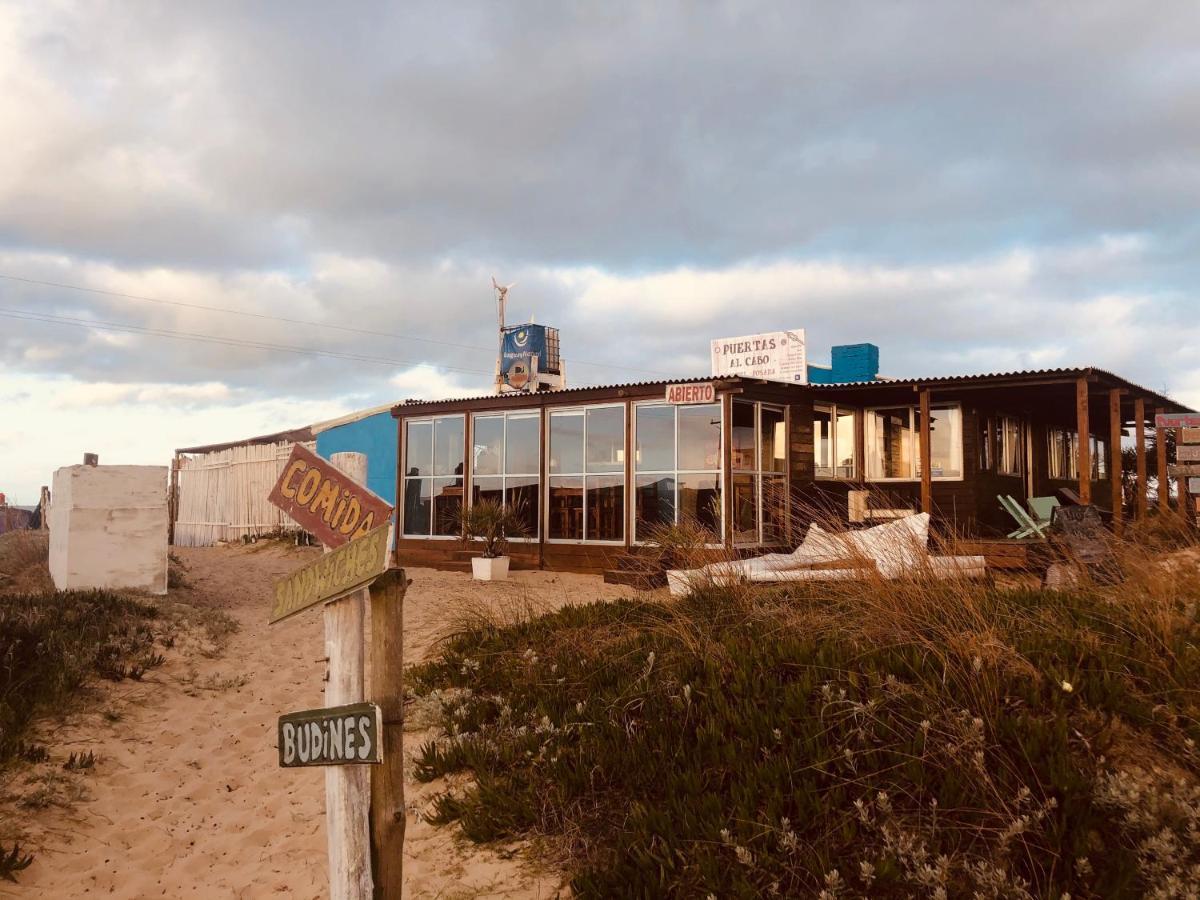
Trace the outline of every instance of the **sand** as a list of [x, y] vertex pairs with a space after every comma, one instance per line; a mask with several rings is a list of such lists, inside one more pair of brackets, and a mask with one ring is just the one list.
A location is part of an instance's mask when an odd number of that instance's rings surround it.
[[[116, 897], [322, 897], [327, 894], [322, 769], [279, 769], [274, 742], [277, 715], [322, 704], [324, 667], [322, 618], [317, 608], [270, 627], [266, 623], [271, 581], [311, 558], [315, 550], [261, 545], [178, 550], [190, 570], [188, 588], [171, 591], [171, 598], [193, 606], [223, 609], [240, 623], [223, 654], [214, 658], [182, 644], [142, 682], [98, 685], [84, 711], [41, 727], [56, 758], [75, 750], [93, 750], [100, 759], [94, 773], [74, 778], [85, 785], [89, 797], [70, 808], [21, 813], [21, 823], [39, 852], [16, 886], [0, 885], [0, 896], [57, 898], [96, 895]], [[481, 847], [464, 840], [453, 826], [434, 827], [419, 816], [439, 787], [409, 780], [405, 791], [409, 810], [405, 854], [406, 897], [548, 898], [564, 894], [562, 873], [535, 864], [521, 846]], [[413, 583], [405, 600], [405, 662], [423, 659], [464, 601], [502, 608], [528, 597], [544, 608], [626, 595], [629, 589], [604, 584], [599, 577], [540, 572], [515, 572], [508, 584], [477, 584], [466, 574], [409, 568]], [[410, 730], [404, 743], [408, 760], [432, 734]], [[102, 713], [118, 710], [118, 722]]]

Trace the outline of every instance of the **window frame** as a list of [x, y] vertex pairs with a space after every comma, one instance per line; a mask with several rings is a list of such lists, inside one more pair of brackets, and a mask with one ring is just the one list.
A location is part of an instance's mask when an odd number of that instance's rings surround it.
[[[1023, 478], [1025, 465], [1023, 448], [1026, 440], [1023, 431], [1021, 417], [1006, 413], [999, 413], [992, 417], [996, 431], [997, 443], [995, 448], [994, 473], [1004, 477]], [[1011, 422], [1016, 436], [1015, 468], [1006, 468], [1006, 443], [1005, 438], [1006, 428]]]
[[[470, 506], [474, 505], [474, 490], [476, 478], [499, 479], [501, 494], [507, 506], [508, 478], [536, 478], [538, 488], [534, 495], [540, 498], [543, 481], [542, 470], [546, 468], [545, 444], [541, 411], [522, 409], [518, 410], [498, 410], [471, 412], [466, 447], [471, 458], [469, 469], [470, 476], [465, 483], [465, 501]], [[535, 471], [531, 473], [511, 473], [507, 471], [508, 424], [510, 418], [529, 418], [537, 422], [538, 461]], [[501, 418], [504, 423], [501, 439], [501, 458], [499, 474], [477, 476], [474, 465], [475, 431], [476, 421], [480, 418]], [[543, 526], [541, 508], [536, 511], [537, 530], [525, 537], [506, 537], [509, 543], [532, 544], [541, 542]]]
[[[790, 496], [790, 474], [788, 436], [789, 411], [787, 406], [764, 401], [743, 399], [733, 396], [730, 413], [734, 404], [748, 404], [754, 406], [754, 448], [753, 452], [754, 468], [737, 467], [733, 465], [732, 445], [723, 459], [730, 459], [730, 470], [728, 480], [732, 507], [733, 483], [736, 477], [750, 475], [753, 479], [757, 520], [756, 539], [751, 541], [739, 540], [733, 532], [729, 531], [731, 546], [746, 547], [779, 546], [785, 541], [767, 542], [766, 537], [766, 513], [764, 486], [767, 479], [783, 481], [785, 497]], [[781, 413], [784, 426], [784, 467], [782, 472], [768, 471], [763, 468], [762, 414], [764, 408]], [[786, 520], [787, 510], [785, 505], [784, 516]]]
[[[813, 480], [826, 481], [858, 482], [860, 463], [858, 450], [857, 431], [863, 415], [863, 409], [859, 407], [844, 406], [835, 402], [820, 401], [813, 404], [814, 415], [818, 409], [828, 413], [830, 417], [830, 440], [831, 474], [827, 475], [819, 474], [816, 462], [816, 436], [814, 430], [813, 441], [814, 452], [813, 463]], [[851, 454], [851, 474], [839, 476], [837, 427], [840, 414], [850, 414], [854, 426], [851, 438], [852, 447]]]
[[[910, 475], [897, 477], [872, 476], [870, 462], [872, 451], [871, 442], [864, 439], [863, 480], [867, 482], [880, 483], [908, 483], [919, 482], [923, 479], [918, 468], [920, 464], [920, 442], [916, 419], [919, 412], [919, 405], [899, 403], [865, 407], [862, 409], [864, 433], [866, 433], [868, 415], [881, 411], [892, 411], [907, 408], [909, 413], [908, 422], [911, 444], [910, 451]], [[958, 448], [958, 457], [960, 461], [960, 471], [958, 475], [931, 475], [931, 482], [961, 482], [965, 480], [967, 462], [964, 451], [965, 425], [966, 421], [961, 401], [944, 401], [930, 404], [931, 415], [934, 410], [955, 408], [959, 411]]]
[[[425, 416], [404, 417], [401, 424], [402, 461], [397, 514], [399, 539], [452, 541], [461, 539], [459, 534], [446, 535], [433, 533], [435, 525], [434, 497], [431, 491], [429, 533], [419, 534], [407, 531], [407, 490], [409, 482], [426, 480], [432, 482], [456, 477], [462, 480], [464, 492], [462, 502], [467, 504], [469, 497], [468, 482], [466, 477], [467, 413], [444, 413]], [[456, 475], [418, 475], [412, 476], [405, 474], [409, 451], [408, 442], [408, 428], [412, 425], [430, 424], [430, 460], [436, 460], [436, 421], [450, 419], [463, 420], [463, 472]]]
[[[545, 482], [543, 486], [544, 508], [548, 516], [550, 509], [550, 481], [555, 478], [580, 478], [583, 482], [583, 538], [552, 538], [548, 527], [544, 527], [546, 543], [569, 545], [625, 546], [631, 523], [629, 512], [631, 494], [628, 477], [629, 461], [625, 459], [625, 464], [619, 472], [587, 473], [587, 411], [595, 409], [618, 408], [622, 410], [623, 432], [626, 438], [626, 446], [630, 446], [631, 415], [625, 402], [606, 402], [593, 404], [552, 407], [546, 408], [546, 420], [543, 467], [545, 471]], [[608, 477], [619, 476], [622, 480], [622, 486], [626, 508], [622, 523], [623, 533], [621, 538], [616, 540], [600, 540], [587, 538], [588, 522], [588, 496], [587, 481], [588, 477]], [[583, 418], [582, 471], [578, 472], [559, 471], [551, 473], [550, 468], [550, 456], [552, 436], [552, 422], [555, 414], [581, 413]]]

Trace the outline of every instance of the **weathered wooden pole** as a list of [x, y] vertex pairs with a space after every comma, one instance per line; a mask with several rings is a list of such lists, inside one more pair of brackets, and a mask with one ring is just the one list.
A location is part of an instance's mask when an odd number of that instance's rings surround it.
[[[1170, 510], [1170, 480], [1168, 472], [1166, 430], [1160, 427], [1156, 427], [1156, 454], [1158, 509], [1160, 515]], [[1160, 406], [1158, 412], [1165, 412]]]
[[932, 515], [933, 510], [931, 454], [931, 425], [930, 392], [928, 388], [920, 390], [919, 399], [920, 420], [919, 425], [919, 456], [921, 469], [920, 486], [921, 512]]
[[1135, 503], [1136, 517], [1138, 521], [1143, 521], [1147, 514], [1148, 483], [1147, 474], [1147, 459], [1145, 439], [1145, 400], [1139, 396], [1134, 403], [1134, 410], [1136, 450], [1136, 479], [1137, 493]]
[[1114, 531], [1119, 537], [1123, 532], [1124, 516], [1121, 440], [1122, 434], [1121, 389], [1114, 388], [1109, 390], [1109, 420], [1110, 424], [1109, 443], [1109, 473], [1112, 498], [1111, 503]]
[[1076, 383], [1076, 403], [1078, 447], [1077, 459], [1079, 482], [1079, 496], [1082, 504], [1092, 504], [1089, 404], [1089, 385], [1086, 377], [1080, 377]]
[[407, 585], [404, 569], [390, 569], [370, 586], [371, 618], [371, 667], [370, 700], [380, 708], [383, 724], [382, 733], [383, 763], [371, 768], [371, 846], [375, 897], [384, 900], [401, 900], [403, 884], [403, 849], [406, 821], [404, 793], [403, 736], [403, 603]]
[[[331, 900], [367, 900], [372, 897], [369, 819], [370, 788], [368, 766], [326, 766], [326, 822]], [[324, 703], [329, 707], [362, 702], [365, 698], [364, 655], [364, 629], [366, 590], [361, 590], [323, 606], [328, 676]], [[355, 482], [365, 484], [367, 480], [367, 459], [362, 453], [333, 453], [330, 460], [335, 467]]]

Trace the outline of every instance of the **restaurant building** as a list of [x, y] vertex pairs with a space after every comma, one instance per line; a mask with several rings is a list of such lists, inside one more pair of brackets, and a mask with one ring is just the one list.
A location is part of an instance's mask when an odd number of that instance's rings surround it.
[[860, 522], [899, 509], [929, 511], [940, 529], [980, 539], [991, 562], [1012, 558], [1002, 538], [1013, 527], [996, 498], [1002, 493], [1021, 499], [1071, 487], [1083, 501], [1113, 509], [1118, 524], [1126, 517], [1119, 485], [1123, 434], [1139, 448], [1138, 498], [1128, 515], [1145, 515], [1148, 499], [1145, 432], [1158, 412], [1187, 411], [1182, 405], [1099, 368], [1071, 368], [924, 379], [880, 379], [873, 345], [836, 348], [831, 369], [810, 368], [807, 385], [733, 377], [637, 383], [438, 401], [408, 401], [391, 408], [398, 430], [396, 554], [399, 565], [459, 565], [472, 554], [457, 537], [455, 514], [462, 504], [488, 498], [510, 506], [524, 519], [528, 535], [509, 543], [514, 566], [593, 572], [612, 570], [626, 551], [644, 544], [655, 525], [691, 521], [711, 532], [714, 544], [749, 553], [796, 545], [816, 505]]

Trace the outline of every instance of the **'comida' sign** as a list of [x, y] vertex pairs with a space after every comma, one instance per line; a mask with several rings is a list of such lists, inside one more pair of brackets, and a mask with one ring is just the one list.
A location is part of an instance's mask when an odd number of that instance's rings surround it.
[[271, 624], [319, 603], [336, 599], [366, 586], [387, 569], [389, 524], [385, 523], [357, 539], [316, 559], [274, 584], [274, 599], [269, 618]]
[[679, 405], [690, 404], [704, 404], [716, 402], [716, 392], [715, 385], [711, 382], [703, 382], [701, 383], [688, 383], [668, 385], [665, 392], [665, 399], [667, 403]]
[[330, 548], [338, 547], [382, 524], [390, 521], [392, 507], [377, 495], [345, 476], [329, 462], [301, 445], [296, 443], [276, 485], [268, 496], [269, 502], [281, 509], [322, 544]]
[[378, 763], [382, 761], [380, 742], [381, 728], [380, 708], [369, 702], [342, 706], [314, 709], [291, 713], [279, 717], [278, 726], [279, 766], [284, 767], [296, 767]]

